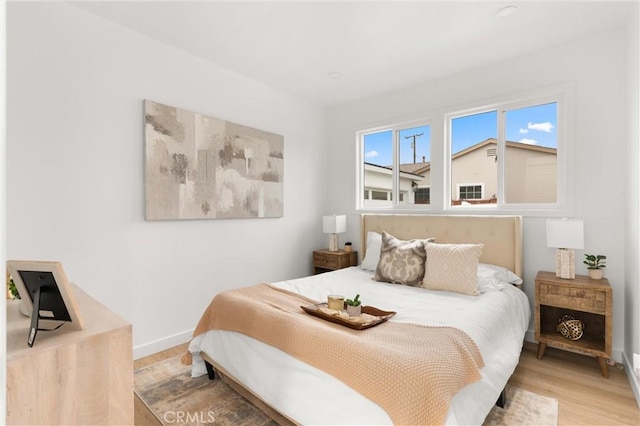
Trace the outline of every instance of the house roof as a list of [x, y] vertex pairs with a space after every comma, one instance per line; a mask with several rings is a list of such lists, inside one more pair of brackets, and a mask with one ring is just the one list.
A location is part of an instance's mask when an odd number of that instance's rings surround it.
[[410, 163], [400, 164], [400, 170], [403, 172], [415, 174], [419, 174], [430, 168], [430, 162], [420, 162], [418, 163]]
[[[420, 175], [430, 170], [430, 162], [426, 161], [425, 162], [411, 163], [404, 163], [399, 166], [401, 172]], [[557, 148], [544, 147], [520, 142], [510, 141], [506, 141], [507, 147], [522, 149], [553, 154], [557, 154]], [[490, 145], [497, 145], [497, 141], [496, 138], [487, 138], [487, 139], [453, 154], [451, 159], [456, 159], [472, 152]], [[391, 166], [378, 166], [391, 169]]]
[[[368, 166], [374, 167], [391, 171], [393, 170], [392, 166], [384, 166], [372, 163], [367, 162], [363, 163]], [[417, 177], [415, 178], [422, 178], [423, 176], [417, 173], [412, 172], [410, 171], [406, 171], [402, 166], [404, 165], [401, 165], [400, 170], [401, 173], [408, 175], [413, 175]], [[424, 163], [420, 163], [418, 164], [422, 164]], [[410, 176], [405, 176], [408, 177]]]
[[[551, 154], [557, 154], [557, 149], [555, 148], [544, 147], [530, 144], [512, 141], [506, 141], [506, 145], [513, 148], [522, 149], [540, 152], [545, 152]], [[478, 143], [467, 148], [457, 152], [452, 155], [452, 159], [458, 158], [471, 152], [475, 151], [488, 145], [497, 145], [497, 140], [494, 138], [487, 138], [487, 139]]]

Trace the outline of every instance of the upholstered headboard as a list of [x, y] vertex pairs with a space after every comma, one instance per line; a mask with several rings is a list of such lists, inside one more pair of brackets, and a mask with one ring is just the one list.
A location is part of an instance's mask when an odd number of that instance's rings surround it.
[[484, 247], [480, 261], [484, 263], [494, 264], [508, 268], [519, 276], [523, 276], [522, 229], [522, 218], [518, 216], [457, 216], [435, 215], [400, 215], [366, 214], [361, 216], [361, 256], [366, 252], [366, 245], [367, 233], [371, 231], [381, 233], [385, 231], [400, 239], [426, 238], [434, 237], [437, 243], [483, 243]]

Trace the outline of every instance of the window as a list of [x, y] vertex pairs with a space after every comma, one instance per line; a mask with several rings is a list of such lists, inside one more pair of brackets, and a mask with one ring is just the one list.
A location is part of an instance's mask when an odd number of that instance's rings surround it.
[[391, 208], [395, 205], [409, 206], [417, 204], [429, 204], [430, 142], [431, 133], [428, 124], [419, 126], [398, 126], [370, 132], [364, 132], [360, 135], [361, 151], [363, 160], [361, 170], [361, 206], [367, 208]]
[[482, 185], [461, 185], [458, 192], [460, 200], [471, 200], [482, 199]]
[[[451, 160], [450, 165], [451, 195], [451, 205], [467, 205], [461, 202], [471, 199], [476, 200], [475, 204], [490, 204], [490, 198], [483, 198], [482, 186], [486, 186], [486, 194], [493, 197], [497, 192], [497, 114], [495, 110], [486, 112], [458, 117], [451, 119]], [[468, 185], [468, 182], [472, 182], [480, 180], [483, 184]]]
[[389, 193], [390, 192], [385, 191], [381, 191], [371, 190], [371, 198], [372, 200], [385, 201], [390, 200]]
[[570, 215], [572, 211], [572, 187], [570, 129], [565, 111], [572, 111], [572, 93], [567, 86], [541, 89], [517, 100], [501, 99], [488, 105], [469, 108], [459, 111], [432, 111], [430, 121], [391, 125], [357, 133], [359, 154], [358, 193], [358, 208], [363, 209], [451, 211], [462, 210], [479, 212], [490, 210], [513, 214], [546, 215]]
[[430, 188], [428, 187], [422, 188], [418, 188], [416, 184], [415, 199], [415, 203], [418, 204], [429, 204], [430, 202]]
[[[497, 108], [460, 115], [450, 115], [449, 126], [449, 185], [451, 189], [450, 206], [476, 207], [483, 205], [504, 207], [518, 205], [534, 209], [536, 205], [553, 206], [558, 202], [558, 100], [547, 102], [533, 102], [501, 105]], [[470, 185], [468, 181], [478, 181], [482, 183]]]
[[557, 183], [558, 179], [557, 168], [557, 148], [558, 144], [557, 135], [557, 102], [515, 109], [505, 111], [506, 146], [505, 153], [505, 187], [504, 191], [505, 203], [555, 203], [557, 199]]

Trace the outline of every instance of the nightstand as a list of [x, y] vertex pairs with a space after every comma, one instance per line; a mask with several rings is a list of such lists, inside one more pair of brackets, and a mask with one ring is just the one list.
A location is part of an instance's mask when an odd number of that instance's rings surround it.
[[318, 250], [313, 252], [313, 265], [315, 274], [346, 268], [352, 266], [357, 266], [357, 260], [358, 258], [357, 251], [353, 251], [349, 252], [341, 251]]
[[[563, 279], [556, 277], [554, 272], [539, 271], [535, 280], [535, 337], [539, 344], [537, 358], [542, 359], [547, 345], [553, 347], [596, 357], [599, 363], [603, 377], [609, 378], [607, 360], [611, 357], [612, 335], [612, 290], [607, 279], [593, 280], [586, 276], [576, 275], [575, 279]], [[555, 330], [561, 317], [567, 314], [583, 321], [585, 325], [582, 338], [574, 341], [564, 337]]]

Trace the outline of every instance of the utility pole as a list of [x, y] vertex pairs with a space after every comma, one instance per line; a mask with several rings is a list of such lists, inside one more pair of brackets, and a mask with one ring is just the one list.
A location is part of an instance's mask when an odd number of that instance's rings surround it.
[[413, 162], [415, 165], [416, 161], [416, 137], [419, 137], [423, 135], [423, 133], [418, 133], [420, 134], [409, 135], [411, 136], [405, 136], [405, 139], [413, 138], [413, 140], [411, 144], [411, 146], [413, 150]]

